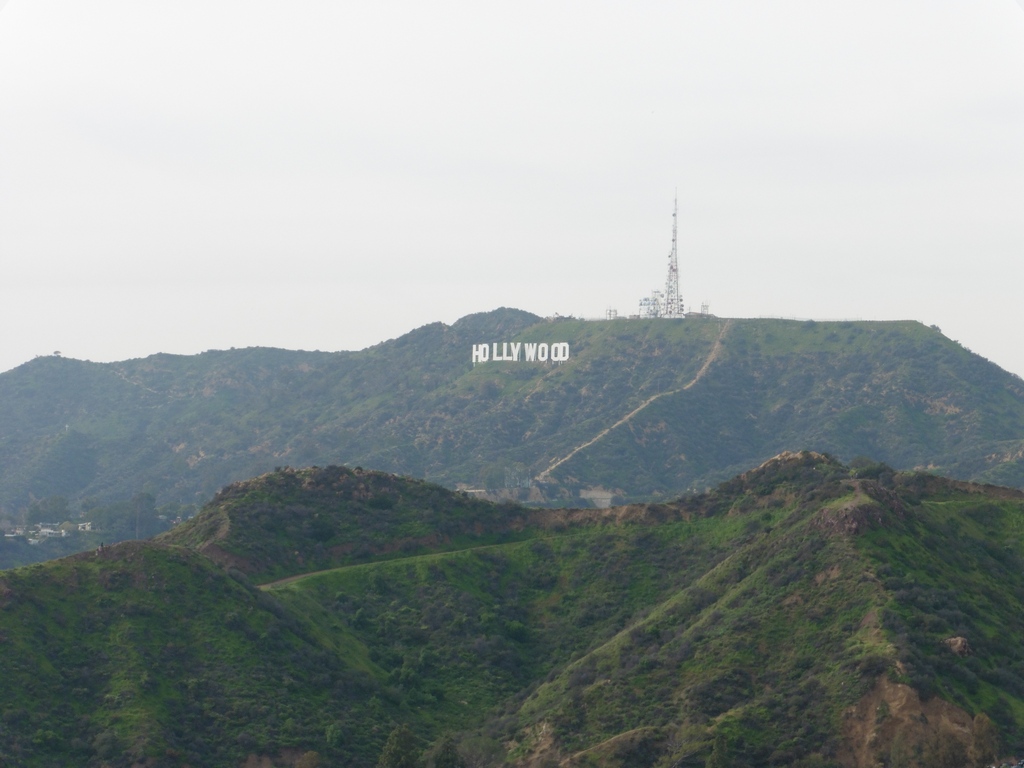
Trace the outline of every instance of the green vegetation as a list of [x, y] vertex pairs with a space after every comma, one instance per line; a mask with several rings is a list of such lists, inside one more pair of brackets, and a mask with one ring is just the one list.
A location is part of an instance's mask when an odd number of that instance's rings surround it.
[[6, 572], [0, 587], [3, 681], [1, 754], [12, 765], [64, 765], [108, 761], [116, 765], [154, 755], [176, 759], [169, 764], [225, 765], [244, 750], [260, 750], [268, 737], [283, 747], [304, 739], [312, 710], [329, 705], [331, 683], [348, 679], [333, 660], [299, 631], [296, 623], [269, 597], [229, 577], [206, 559], [188, 550], [133, 542], [47, 564]]
[[[224, 485], [283, 465], [344, 464], [427, 478], [451, 487], [488, 488], [537, 505], [578, 506], [581, 492], [600, 487], [620, 502], [665, 499], [710, 487], [795, 445], [847, 459], [868, 455], [902, 470], [921, 468], [954, 477], [1024, 487], [1024, 382], [915, 321], [815, 323], [778, 320], [548, 321], [518, 310], [503, 309], [464, 318], [450, 326], [435, 323], [357, 353], [324, 353], [251, 348], [187, 356], [164, 355], [104, 365], [59, 358], [40, 358], [0, 376], [0, 521], [16, 522], [34, 500], [64, 496], [74, 516], [90, 503], [108, 505], [148, 492], [158, 504], [199, 505]], [[487, 341], [568, 341], [572, 357], [563, 365], [501, 362], [472, 366], [470, 345]], [[549, 466], [590, 442], [538, 482]], [[639, 407], [631, 420], [593, 440]]]
[[[225, 488], [197, 517], [150, 542], [130, 542], [0, 575], [0, 763], [29, 767], [59, 765], [237, 766], [250, 756], [315, 765], [540, 765], [567, 760], [571, 766], [866, 765], [880, 759], [903, 766], [1004, 755], [1024, 748], [1024, 493], [911, 474], [861, 459], [853, 469], [819, 453], [783, 455], [704, 494], [673, 502], [597, 510], [552, 510], [483, 503], [420, 481], [337, 467], [279, 471]], [[900, 692], [912, 685], [922, 700]]]
[[521, 538], [528, 511], [508, 503], [495, 511], [495, 505], [454, 493], [432, 484], [381, 473], [335, 467], [300, 470], [282, 469], [251, 481], [234, 484], [219, 492], [201, 515], [165, 534], [164, 540], [192, 547], [262, 580], [357, 563]]
[[[8, 521], [4, 527], [5, 532], [22, 533], [0, 538], [0, 570], [45, 561], [96, 548], [103, 544], [109, 544], [132, 539], [145, 539], [167, 530], [175, 523], [190, 515], [193, 509], [176, 504], [168, 504], [158, 508], [152, 495], [140, 493], [128, 500], [101, 505], [87, 499], [78, 514], [71, 513], [67, 499], [59, 496], [49, 497], [33, 502], [16, 523]], [[40, 532], [45, 528], [49, 533]]]

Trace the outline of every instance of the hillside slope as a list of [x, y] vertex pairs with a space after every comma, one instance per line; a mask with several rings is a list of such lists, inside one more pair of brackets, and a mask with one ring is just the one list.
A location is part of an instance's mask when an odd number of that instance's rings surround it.
[[450, 492], [434, 484], [377, 472], [335, 466], [297, 470], [285, 468], [249, 481], [234, 484], [220, 491], [199, 515], [157, 538], [160, 542], [188, 546], [261, 582], [295, 574], [431, 551], [462, 548], [517, 538], [535, 512], [509, 503], [501, 506]]
[[1024, 493], [865, 465], [853, 470], [819, 453], [785, 454], [706, 493], [671, 503], [600, 510], [543, 510], [485, 504], [425, 483], [341, 468], [284, 470], [228, 488], [191, 523], [151, 543], [130, 543], [0, 574], [0, 758], [13, 765], [231, 766], [266, 758], [282, 765], [314, 750], [330, 764], [373, 766], [390, 730], [404, 722], [424, 750], [449, 731], [477, 765], [704, 766], [712, 757], [732, 766], [924, 764], [941, 754], [989, 759], [1024, 749]]
[[[225, 484], [284, 465], [343, 464], [394, 472], [542, 504], [574, 505], [669, 498], [690, 489], [704, 489], [792, 446], [827, 452], [846, 460], [864, 455], [902, 469], [923, 468], [959, 478], [1024, 487], [1024, 382], [915, 322], [826, 323], [698, 318], [682, 320], [548, 321], [513, 309], [465, 317], [450, 327], [436, 323], [360, 352], [326, 354], [251, 348], [188, 357], [165, 355], [105, 365], [43, 357], [0, 376], [0, 514], [14, 520], [31, 500], [60, 494], [77, 503], [125, 499], [139, 492], [151, 493], [159, 503], [200, 503]], [[567, 343], [571, 352], [568, 362], [471, 362], [473, 344]]]

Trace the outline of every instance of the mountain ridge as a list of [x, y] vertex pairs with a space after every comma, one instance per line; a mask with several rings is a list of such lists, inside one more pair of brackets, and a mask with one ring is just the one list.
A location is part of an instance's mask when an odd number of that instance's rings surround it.
[[[281, 465], [346, 464], [408, 475], [531, 503], [577, 506], [592, 498], [606, 504], [662, 498], [708, 487], [787, 448], [803, 447], [835, 454], [848, 461], [865, 455], [902, 469], [920, 468], [984, 482], [1024, 487], [1024, 382], [916, 322], [839, 322], [721, 319], [580, 321], [566, 317], [548, 321], [518, 310], [503, 309], [463, 318], [450, 326], [435, 323], [359, 352], [325, 353], [248, 349], [183, 356], [161, 355], [109, 365], [44, 357], [0, 376], [0, 509], [11, 518], [35, 499], [64, 495], [76, 506], [150, 493], [161, 503], [199, 504], [230, 481], [258, 475]], [[490, 362], [472, 365], [471, 347], [499, 341], [570, 343], [572, 357], [564, 363]]]

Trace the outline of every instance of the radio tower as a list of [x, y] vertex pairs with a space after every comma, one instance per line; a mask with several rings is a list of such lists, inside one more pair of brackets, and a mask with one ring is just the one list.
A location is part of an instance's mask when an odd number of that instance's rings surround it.
[[671, 251], [669, 255], [669, 265], [664, 298], [664, 308], [661, 316], [667, 318], [684, 318], [684, 307], [679, 288], [679, 280], [677, 250], [677, 227], [678, 199], [676, 194], [674, 202]]

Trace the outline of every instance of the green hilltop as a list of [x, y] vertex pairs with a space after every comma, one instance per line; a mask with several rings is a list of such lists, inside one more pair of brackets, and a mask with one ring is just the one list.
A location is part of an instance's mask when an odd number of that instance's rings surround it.
[[373, 766], [395, 726], [409, 726], [418, 752], [428, 755], [450, 733], [468, 764], [479, 766], [841, 766], [980, 764], [1024, 749], [1024, 493], [856, 462], [853, 469], [821, 453], [783, 454], [708, 491], [669, 503], [571, 510], [488, 503], [427, 483], [346, 467], [283, 469], [224, 488], [197, 517], [150, 542], [128, 542], [0, 574], [0, 765], [219, 766], [310, 764]]
[[[343, 464], [419, 477], [447, 486], [542, 506], [598, 506], [662, 499], [705, 489], [784, 450], [798, 447], [829, 453], [847, 461], [866, 456], [900, 469], [922, 469], [962, 479], [1024, 487], [1024, 381], [917, 322], [810, 322], [692, 317], [682, 320], [546, 320], [519, 310], [503, 309], [463, 318], [449, 327], [438, 322], [359, 352], [325, 353], [256, 348], [98, 364], [55, 357], [39, 358], [0, 376], [0, 523], [17, 524], [32, 504], [64, 499], [73, 513], [149, 494], [157, 506], [197, 507], [224, 485], [283, 466]], [[473, 344], [563, 342], [572, 350], [568, 362], [471, 362]]]

